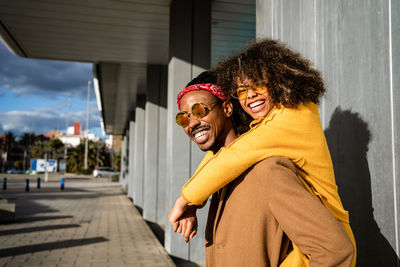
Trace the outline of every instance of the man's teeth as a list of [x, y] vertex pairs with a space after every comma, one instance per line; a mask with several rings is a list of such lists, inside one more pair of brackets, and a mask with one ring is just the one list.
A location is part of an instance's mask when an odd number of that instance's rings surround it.
[[195, 134], [194, 135], [195, 138], [199, 138], [207, 134], [208, 131], [207, 130], [203, 130], [203, 131], [198, 132]]
[[249, 105], [251, 109], [252, 108], [256, 107], [264, 103], [264, 101], [260, 101], [262, 100], [254, 102]]

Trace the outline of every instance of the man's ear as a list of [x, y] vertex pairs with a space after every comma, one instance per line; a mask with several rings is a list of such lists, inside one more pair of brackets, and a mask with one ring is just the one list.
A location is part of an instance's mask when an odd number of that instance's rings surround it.
[[233, 104], [230, 102], [226, 101], [222, 104], [224, 112], [226, 116], [227, 117], [231, 117], [233, 112]]

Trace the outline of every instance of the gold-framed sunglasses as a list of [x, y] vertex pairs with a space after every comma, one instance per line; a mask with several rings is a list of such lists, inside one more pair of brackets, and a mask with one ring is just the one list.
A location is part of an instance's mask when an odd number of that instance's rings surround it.
[[201, 119], [208, 115], [211, 110], [215, 107], [222, 102], [217, 102], [212, 104], [206, 105], [202, 103], [196, 103], [192, 106], [191, 110], [192, 112], [191, 113], [184, 111], [177, 113], [176, 118], [176, 123], [180, 126], [184, 128], [188, 126], [190, 122], [190, 116], [192, 115], [197, 118]]
[[248, 90], [252, 90], [257, 94], [263, 94], [267, 92], [267, 86], [264, 84], [256, 84], [249, 86], [250, 85], [243, 86], [239, 86], [236, 90], [235, 92], [231, 93], [231, 96], [239, 100], [244, 100], [247, 98]]

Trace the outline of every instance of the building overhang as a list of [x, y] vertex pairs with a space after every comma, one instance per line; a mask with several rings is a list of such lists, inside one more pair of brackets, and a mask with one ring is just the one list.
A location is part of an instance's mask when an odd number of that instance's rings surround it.
[[[105, 0], [87, 1], [73, 0], [69, 1], [59, 0], [12, 0], [0, 2], [0, 35], [2, 40], [13, 53], [21, 57], [94, 63], [95, 76], [99, 78], [99, 88], [103, 120], [107, 134], [122, 134], [131, 109], [135, 104], [135, 95], [144, 89], [147, 64], [168, 64], [169, 26], [169, 16], [170, 0], [139, 0], [115, 1]], [[128, 82], [128, 75], [135, 75], [133, 82]]]
[[[92, 1], [70, 0], [5, 0], [0, 2], [0, 37], [10, 50], [18, 56], [30, 58], [94, 63], [94, 75], [98, 93], [97, 100], [101, 109], [104, 127], [106, 134], [123, 135], [128, 122], [133, 116], [137, 94], [146, 94], [146, 68], [148, 64], [167, 65], [169, 60], [170, 0], [100, 0]], [[212, 65], [255, 36], [255, 0], [213, 0], [211, 15], [211, 61]]]

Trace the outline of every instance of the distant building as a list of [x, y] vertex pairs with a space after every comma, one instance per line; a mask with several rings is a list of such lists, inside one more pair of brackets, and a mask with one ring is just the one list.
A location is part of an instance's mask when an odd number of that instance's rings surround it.
[[44, 135], [47, 136], [49, 138], [58, 138], [63, 135], [63, 133], [59, 131], [55, 130], [53, 131], [51, 131]]
[[80, 135], [81, 133], [81, 123], [79, 122], [74, 122], [74, 127], [73, 125], [74, 129], [74, 135]]
[[65, 135], [58, 137], [65, 145], [74, 147], [80, 144], [81, 142], [81, 137], [82, 139], [84, 138], [80, 136], [70, 135], [66, 134], [68, 135]]
[[[67, 127], [67, 129], [66, 134], [61, 133], [61, 135], [54, 136], [61, 140], [65, 145], [72, 147], [74, 147], [78, 145], [84, 140], [85, 136], [81, 129], [81, 123], [79, 122], [75, 122], [74, 121], [73, 126]], [[94, 142], [99, 141], [99, 138], [95, 136], [95, 134], [90, 133], [87, 135], [89, 140], [96, 141]], [[48, 135], [53, 132], [57, 132], [58, 131], [53, 131], [48, 133]]]

